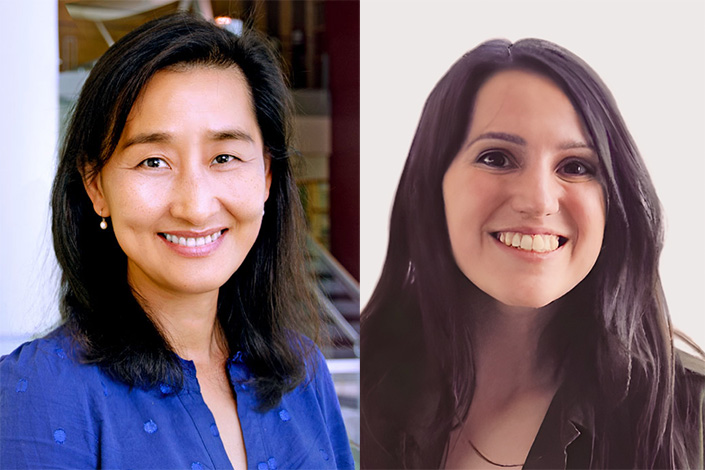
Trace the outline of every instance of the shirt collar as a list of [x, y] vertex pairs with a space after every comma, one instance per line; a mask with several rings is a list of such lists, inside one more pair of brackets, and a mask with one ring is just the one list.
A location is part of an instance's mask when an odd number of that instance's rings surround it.
[[[549, 407], [525, 462], [523, 469], [565, 469], [569, 465], [584, 468], [589, 465], [590, 452], [584, 452], [587, 446], [592, 447], [594, 409], [584, 403], [579, 403], [575, 398], [577, 394], [571, 393], [568, 386], [562, 385], [556, 393]], [[576, 462], [576, 458], [581, 461]]]

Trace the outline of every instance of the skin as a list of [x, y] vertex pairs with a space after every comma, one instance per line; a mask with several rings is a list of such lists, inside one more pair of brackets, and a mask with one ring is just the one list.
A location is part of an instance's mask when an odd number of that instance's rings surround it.
[[[591, 270], [601, 249], [605, 220], [605, 203], [598, 170], [599, 160], [584, 134], [581, 123], [568, 98], [548, 79], [522, 71], [508, 71], [497, 75], [486, 83], [479, 92], [470, 131], [465, 144], [448, 169], [443, 180], [443, 193], [451, 245], [457, 264], [468, 279], [492, 297], [509, 306], [540, 308], [559, 298], [576, 286]], [[555, 252], [539, 254], [510, 248], [499, 242], [492, 234], [500, 231], [560, 235], [568, 240]], [[525, 141], [520, 144], [492, 134], [501, 134]]]
[[[560, 298], [581, 282], [593, 267], [601, 250], [605, 223], [605, 200], [597, 156], [585, 134], [581, 121], [567, 96], [549, 79], [529, 72], [514, 70], [498, 73], [487, 81], [478, 92], [467, 139], [442, 180], [445, 210], [452, 250], [457, 264], [466, 277], [487, 295], [475, 304], [473, 343], [476, 361], [475, 394], [466, 420], [451, 436], [446, 468], [486, 468], [491, 467], [468, 444], [469, 439], [491, 460], [505, 464], [523, 463], [560, 382], [557, 361], [539, 341], [546, 325], [561, 309]], [[509, 247], [497, 240], [496, 234], [503, 231], [531, 234], [561, 235], [563, 244], [554, 251], [539, 253]]]
[[[84, 183], [96, 212], [110, 218], [113, 231], [128, 260], [128, 281], [143, 301], [150, 316], [166, 333], [172, 345], [181, 357], [194, 361], [203, 397], [214, 416], [226, 451], [235, 468], [246, 468], [246, 454], [237, 412], [237, 405], [225, 367], [228, 352], [216, 316], [218, 290], [239, 267], [256, 240], [271, 182], [269, 163], [255, 115], [249, 85], [239, 69], [198, 67], [177, 71], [158, 71], [144, 88], [132, 109], [115, 153], [96, 177]], [[200, 247], [182, 247], [166, 241], [165, 233], [195, 238], [222, 231], [219, 240]]]

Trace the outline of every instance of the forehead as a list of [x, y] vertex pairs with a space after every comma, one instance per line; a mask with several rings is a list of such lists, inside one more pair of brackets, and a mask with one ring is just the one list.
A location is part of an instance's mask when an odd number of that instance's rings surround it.
[[470, 138], [489, 131], [515, 132], [520, 135], [524, 133], [531, 135], [543, 135], [552, 133], [559, 137], [571, 138], [584, 137], [583, 125], [571, 101], [559, 87], [549, 78], [532, 72], [520, 70], [510, 70], [497, 73], [487, 80], [478, 91], [473, 110], [470, 128]]
[[253, 108], [252, 94], [250, 85], [241, 69], [235, 65], [223, 67], [193, 64], [177, 64], [155, 72], [142, 88], [132, 107], [131, 111], [157, 101], [171, 101], [181, 95], [194, 94], [199, 92], [208, 94], [213, 96], [218, 95], [222, 98], [230, 98], [245, 102], [249, 107]]
[[261, 135], [257, 121], [250, 87], [245, 76], [238, 67], [182, 66], [174, 68], [164, 69], [155, 73], [143, 88], [130, 111], [121, 136], [122, 140], [136, 133], [152, 132], [179, 135], [187, 132], [192, 133], [228, 130], [243, 130], [261, 141]]

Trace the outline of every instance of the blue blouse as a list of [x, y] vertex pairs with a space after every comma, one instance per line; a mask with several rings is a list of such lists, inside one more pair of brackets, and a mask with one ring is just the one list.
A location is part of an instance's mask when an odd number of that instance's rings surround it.
[[[151, 389], [132, 388], [105, 375], [97, 365], [79, 363], [72, 354], [69, 340], [61, 328], [48, 337], [24, 344], [8, 356], [0, 357], [0, 468], [52, 468], [187, 469], [196, 470], [232, 468], [219, 435], [215, 421], [201, 394], [193, 362], [183, 360], [184, 388], [178, 392], [165, 385]], [[307, 379], [297, 388], [284, 396], [278, 406], [265, 413], [258, 412], [254, 391], [242, 383], [250, 376], [238, 353], [228, 364], [247, 455], [248, 468], [262, 470], [281, 468], [355, 468], [333, 384], [322, 354], [318, 351], [314, 367], [310, 367]]]

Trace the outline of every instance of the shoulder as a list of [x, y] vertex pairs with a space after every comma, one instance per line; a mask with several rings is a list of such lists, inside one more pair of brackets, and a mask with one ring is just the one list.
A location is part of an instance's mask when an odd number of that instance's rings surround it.
[[[46, 336], [24, 344], [8, 355], [0, 357], [0, 376], [2, 380], [2, 388], [9, 387], [9, 380], [13, 378], [22, 379], [28, 383], [26, 385], [18, 384], [17, 389], [29, 389], [29, 380], [64, 377], [68, 374], [79, 374], [87, 372], [87, 368], [82, 366], [78, 359], [78, 352], [66, 334], [64, 329], [60, 327]], [[63, 382], [55, 384], [60, 387]]]
[[69, 402], [74, 403], [83, 397], [98, 391], [103, 376], [98, 366], [81, 363], [79, 352], [62, 327], [44, 337], [24, 344], [8, 355], [0, 357], [0, 403], [4, 418], [8, 408], [29, 406], [36, 401], [55, 406], [56, 411], [60, 409], [60, 404]]
[[56, 466], [61, 467], [64, 457], [75, 463], [79, 462], [90, 466], [95, 458], [94, 445], [98, 431], [91, 416], [99, 412], [95, 405], [95, 397], [100, 387], [99, 372], [96, 366], [82, 364], [76, 358], [76, 352], [61, 328], [46, 337], [26, 343], [8, 355], [0, 358], [0, 413], [3, 421], [0, 427], [0, 466], [37, 466], [56, 457]]
[[305, 335], [296, 333], [291, 336], [290, 342], [292, 346], [296, 351], [305, 369], [305, 376], [300, 386], [307, 387], [313, 384], [317, 387], [332, 381], [325, 357], [315, 342]]
[[703, 412], [705, 412], [705, 360], [680, 350], [676, 350], [676, 398], [682, 401], [686, 398], [691, 402], [699, 402]]
[[331, 374], [324, 356], [318, 347], [312, 340], [305, 336], [301, 336], [297, 346], [300, 352], [301, 358], [305, 367], [305, 377], [301, 384], [294, 391], [299, 393], [306, 391], [314, 394], [317, 400], [322, 404], [331, 400], [337, 403], [337, 399]]
[[702, 359], [677, 349], [676, 360], [676, 373], [675, 396], [676, 408], [679, 412], [683, 438], [687, 441], [685, 446], [687, 450], [690, 468], [703, 468], [705, 461], [705, 363]]
[[680, 350], [676, 350], [676, 399], [680, 402], [686, 404], [691, 411], [694, 406], [698, 406], [703, 419], [705, 419], [705, 360]]
[[327, 442], [318, 442], [319, 449], [321, 456], [324, 460], [335, 464], [336, 468], [355, 468], [350, 448], [349, 440], [342, 415], [340, 405], [332, 377], [325, 358], [316, 345], [307, 338], [303, 338], [302, 343], [307, 374], [305, 379], [297, 388], [283, 396], [281, 405], [280, 418], [287, 421], [297, 421], [299, 427], [310, 429], [310, 436], [320, 436], [321, 427], [327, 431]]
[[679, 349], [676, 349], [676, 356], [677, 360], [683, 367], [686, 373], [691, 374], [705, 378], [705, 359], [697, 357]]

